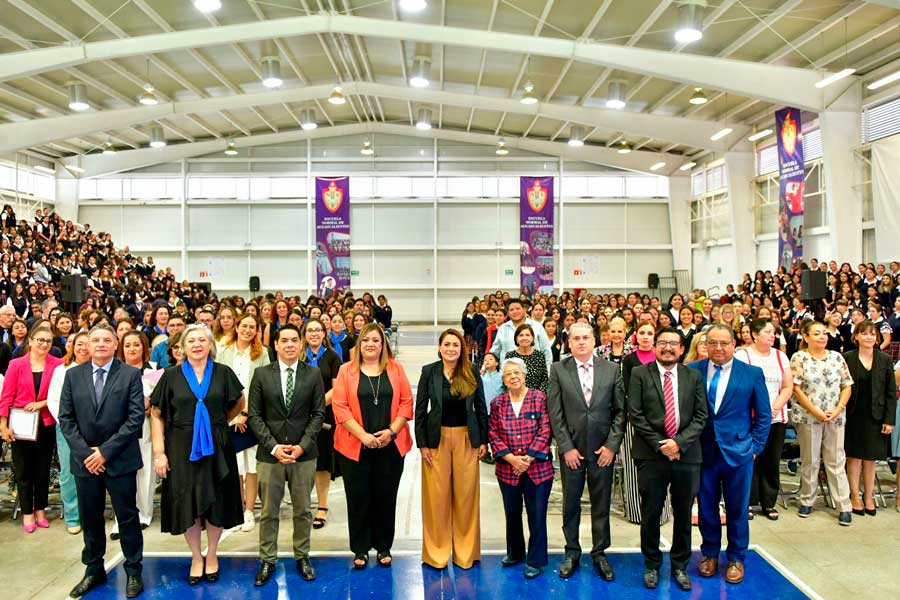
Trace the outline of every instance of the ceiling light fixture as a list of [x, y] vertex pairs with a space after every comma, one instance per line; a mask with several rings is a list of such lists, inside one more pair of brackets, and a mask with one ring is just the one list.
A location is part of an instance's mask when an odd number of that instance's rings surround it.
[[79, 166], [73, 165], [68, 165], [64, 164], [65, 168], [72, 173], [78, 175], [84, 174], [86, 171], [85, 169]]
[[360, 154], [366, 156], [373, 156], [375, 152], [371, 142], [368, 138], [364, 139], [362, 148], [360, 150]]
[[162, 128], [156, 125], [151, 127], [149, 147], [154, 148], [162, 148], [166, 146], [167, 142], [165, 139]]
[[430, 130], [432, 127], [432, 113], [431, 109], [427, 108], [418, 108], [417, 115], [416, 128], [420, 130]]
[[41, 165], [35, 165], [34, 164], [33, 169], [40, 172], [51, 175], [55, 175], [56, 171], [55, 170], [45, 166]]
[[143, 92], [138, 99], [139, 103], [145, 106], [154, 106], [160, 103], [155, 93], [155, 89], [151, 82], [150, 73], [150, 59], [147, 60], [146, 77], [146, 81], [143, 87]]
[[651, 171], [656, 171], [666, 166], [666, 162], [661, 161], [652, 165], [650, 168]]
[[108, 140], [104, 145], [102, 151], [102, 155], [113, 155], [117, 153], [111, 141]]
[[872, 90], [876, 90], [889, 84], [895, 81], [900, 80], [900, 70], [868, 84], [867, 89]]
[[688, 102], [693, 105], [702, 105], [708, 102], [708, 98], [700, 87], [697, 87]]
[[203, 13], [207, 13], [216, 11], [221, 8], [221, 0], [193, 0], [193, 3], [196, 9]]
[[855, 73], [857, 69], [853, 68], [846, 68], [838, 72], [832, 74], [814, 84], [815, 87], [820, 89], [847, 77]]
[[316, 119], [316, 111], [312, 108], [302, 109], [300, 117], [301, 128], [306, 131], [315, 130], [318, 126]]
[[269, 89], [279, 87], [284, 83], [281, 77], [280, 60], [278, 56], [264, 56], [261, 60], [262, 84]]
[[346, 103], [346, 99], [340, 86], [336, 86], [331, 93], [328, 99], [328, 103], [335, 105], [342, 105]]
[[238, 155], [238, 151], [236, 145], [234, 141], [228, 141], [225, 149], [224, 154], [228, 156], [234, 156]]
[[71, 110], [79, 112], [85, 111], [90, 108], [85, 84], [77, 81], [72, 81], [67, 84], [68, 88], [68, 106]]
[[606, 107], [610, 109], [619, 110], [626, 108], [626, 95], [625, 82], [621, 81], [610, 81], [608, 88], [608, 94], [606, 102]]
[[499, 156], [505, 156], [509, 154], [509, 150], [505, 142], [504, 138], [500, 138], [498, 142], [497, 147], [494, 153]]
[[733, 132], [733, 128], [729, 127], [725, 127], [709, 137], [711, 141], [717, 141], [727, 136]]
[[688, 0], [679, 6], [679, 12], [678, 27], [675, 33], [675, 40], [682, 44], [689, 44], [700, 40], [703, 36], [702, 28], [705, 4], [705, 0]]
[[415, 88], [427, 88], [430, 84], [431, 57], [424, 55], [417, 55], [414, 59], [412, 73], [409, 79], [409, 84]]
[[632, 148], [631, 147], [626, 140], [623, 140], [617, 150], [618, 154], [622, 154], [623, 155], [628, 154], [632, 152]]
[[427, 0], [398, 0], [398, 5], [400, 9], [405, 12], [420, 12], [427, 8]]
[[687, 171], [691, 169], [696, 166], [696, 162], [691, 161], [683, 165], [678, 169], [681, 171]]
[[580, 147], [584, 146], [585, 132], [584, 128], [580, 126], [575, 126], [573, 125], [570, 129], [570, 133], [568, 141], [568, 145], [572, 147]]
[[764, 130], [754, 133], [748, 137], [748, 141], [754, 142], [764, 138], [772, 134], [774, 130], [770, 129], [764, 129]]
[[538, 103], [538, 98], [533, 94], [534, 86], [531, 80], [527, 80], [524, 86], [524, 93], [520, 101], [523, 104], [528, 105], [532, 105]]

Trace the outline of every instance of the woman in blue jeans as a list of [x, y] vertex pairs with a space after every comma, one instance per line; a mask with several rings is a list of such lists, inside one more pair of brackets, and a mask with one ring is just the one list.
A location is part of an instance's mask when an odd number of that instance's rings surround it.
[[[74, 535], [81, 532], [81, 526], [77, 500], [76, 484], [70, 468], [70, 450], [60, 428], [57, 427], [56, 434], [60, 471], [59, 481], [65, 521], [69, 533]], [[88, 361], [91, 357], [88, 336], [87, 332], [82, 331], [68, 337], [66, 345], [67, 350], [62, 367], [55, 370], [51, 379], [48, 390], [47, 406], [54, 419], [57, 419], [61, 393], [66, 371], [73, 367]]]

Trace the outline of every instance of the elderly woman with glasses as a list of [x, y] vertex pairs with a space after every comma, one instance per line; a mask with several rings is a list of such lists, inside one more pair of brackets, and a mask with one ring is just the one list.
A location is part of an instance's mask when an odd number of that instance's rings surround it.
[[[495, 457], [495, 469], [503, 499], [506, 523], [507, 554], [501, 563], [508, 568], [525, 560], [524, 576], [529, 579], [539, 576], [548, 562], [546, 518], [549, 498], [553, 480], [553, 469], [549, 448], [552, 435], [545, 392], [526, 387], [527, 366], [520, 357], [505, 360], [502, 370], [503, 381], [507, 389], [492, 400], [488, 424], [488, 435]], [[522, 526], [522, 509], [523, 499], [527, 515], [529, 534], [527, 551]]]

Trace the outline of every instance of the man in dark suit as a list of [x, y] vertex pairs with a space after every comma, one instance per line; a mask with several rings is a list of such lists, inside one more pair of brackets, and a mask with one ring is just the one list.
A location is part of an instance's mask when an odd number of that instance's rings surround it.
[[127, 575], [126, 594], [129, 599], [139, 595], [143, 589], [141, 577], [143, 542], [136, 499], [136, 472], [143, 466], [139, 444], [139, 439], [144, 421], [144, 396], [140, 371], [114, 358], [118, 340], [115, 332], [109, 325], [101, 324], [91, 329], [88, 337], [93, 360], [71, 368], [66, 374], [60, 399], [59, 424], [71, 450], [71, 469], [75, 479], [84, 540], [82, 560], [86, 567], [85, 576], [70, 593], [72, 598], [80, 597], [107, 579], [103, 561], [106, 548], [105, 525], [105, 495], [108, 491], [119, 526], [120, 542], [125, 559], [124, 567]]
[[563, 530], [566, 541], [564, 559], [558, 572], [562, 578], [569, 578], [578, 567], [581, 554], [579, 527], [581, 516], [581, 499], [586, 479], [588, 484], [591, 506], [592, 532], [592, 560], [599, 574], [609, 582], [616, 576], [604, 552], [610, 545], [609, 514], [614, 460], [624, 435], [624, 384], [619, 366], [593, 356], [595, 342], [592, 328], [585, 323], [575, 323], [570, 328], [569, 345], [572, 356], [553, 364], [550, 371], [547, 403], [552, 429], [558, 445], [563, 483]]
[[670, 554], [672, 575], [681, 590], [691, 590], [691, 581], [685, 570], [691, 554], [691, 512], [693, 500], [698, 491], [702, 458], [699, 438], [706, 424], [708, 412], [702, 379], [699, 373], [678, 363], [684, 349], [680, 332], [668, 326], [657, 332], [655, 343], [656, 361], [632, 370], [629, 384], [628, 411], [633, 430], [632, 455], [636, 463], [641, 506], [641, 549], [645, 563], [644, 583], [649, 589], [657, 588], [663, 556], [659, 548], [660, 536], [660, 519], [668, 491], [670, 495], [674, 520], [672, 546]]
[[323, 423], [325, 404], [323, 381], [318, 369], [298, 360], [301, 348], [300, 332], [294, 325], [285, 324], [278, 331], [275, 343], [277, 361], [254, 371], [249, 390], [249, 426], [258, 439], [257, 466], [261, 491], [262, 507], [259, 530], [261, 563], [254, 581], [255, 586], [263, 586], [275, 571], [280, 508], [286, 481], [291, 495], [293, 516], [293, 548], [298, 570], [304, 580], [313, 580], [317, 576], [309, 558], [311, 524], [310, 495], [315, 483], [317, 448], [317, 437]]
[[716, 324], [707, 329], [707, 347], [710, 358], [691, 363], [690, 367], [698, 371], [705, 382], [709, 416], [701, 438], [703, 459], [698, 503], [702, 558], [699, 567], [700, 576], [711, 577], [718, 572], [718, 560], [721, 549], [720, 499], [724, 496], [727, 518], [726, 581], [735, 585], [744, 579], [744, 557], [749, 544], [748, 506], [754, 459], [764, 449], [771, 424], [771, 409], [763, 372], [760, 368], [733, 359], [735, 340], [733, 329], [725, 325]]

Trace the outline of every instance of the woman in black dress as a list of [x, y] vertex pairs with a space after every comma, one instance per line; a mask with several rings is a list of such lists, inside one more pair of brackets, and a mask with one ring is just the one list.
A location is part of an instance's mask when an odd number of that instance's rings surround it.
[[[851, 395], [846, 408], [846, 421], [844, 445], [853, 514], [875, 516], [876, 510], [873, 496], [876, 471], [876, 461], [888, 459], [888, 448], [896, 417], [896, 388], [891, 361], [886, 353], [878, 349], [879, 337], [878, 325], [869, 320], [857, 324], [854, 337], [859, 349], [845, 353], [844, 357], [853, 380]], [[859, 476], [862, 471], [864, 486], [863, 503], [859, 497]]]
[[525, 383], [528, 388], [540, 390], [546, 394], [549, 379], [544, 352], [534, 348], [535, 334], [531, 326], [526, 322], [517, 327], [514, 336], [517, 349], [506, 353], [503, 359], [519, 358], [524, 361], [528, 370]]
[[333, 443], [335, 421], [332, 406], [332, 387], [341, 365], [341, 360], [331, 348], [326, 336], [326, 329], [320, 318], [310, 318], [301, 328], [301, 339], [300, 360], [319, 369], [323, 381], [326, 407], [324, 421], [317, 438], [318, 454], [316, 468], [317, 513], [311, 524], [314, 529], [321, 529], [327, 523], [328, 501], [328, 493], [331, 481], [337, 478], [339, 474], [334, 458]]
[[[180, 365], [168, 368], [160, 379], [151, 397], [152, 439], [155, 472], [164, 479], [161, 502], [161, 531], [175, 535], [183, 533], [192, 553], [189, 583], [196, 586], [204, 575], [209, 582], [217, 581], [219, 570], [217, 547], [222, 531], [243, 524], [243, 509], [236, 457], [228, 431], [228, 423], [237, 416], [244, 404], [241, 384], [232, 370], [224, 365], [214, 363], [215, 345], [211, 331], [203, 324], [192, 324], [183, 331], [181, 343], [185, 359]], [[201, 530], [205, 525], [209, 548], [205, 562], [201, 552]]]

